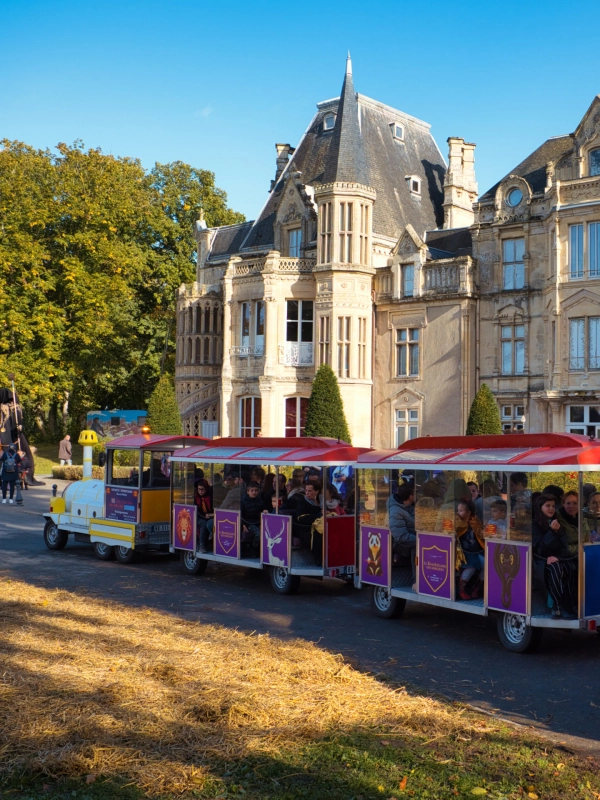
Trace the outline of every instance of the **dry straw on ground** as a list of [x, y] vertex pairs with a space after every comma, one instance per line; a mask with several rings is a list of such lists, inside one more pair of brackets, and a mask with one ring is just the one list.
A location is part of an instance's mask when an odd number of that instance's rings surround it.
[[203, 765], [215, 759], [239, 759], [249, 754], [275, 756], [285, 749], [333, 733], [378, 729], [409, 736], [440, 737], [465, 735], [476, 717], [428, 698], [410, 696], [350, 667], [341, 657], [301, 640], [283, 641], [267, 636], [248, 635], [212, 625], [183, 621], [177, 617], [77, 596], [64, 591], [49, 591], [14, 581], [0, 581], [0, 751], [5, 769], [28, 769], [52, 776], [81, 776], [91, 773], [127, 777], [151, 795], [166, 791], [180, 792], [203, 783]]

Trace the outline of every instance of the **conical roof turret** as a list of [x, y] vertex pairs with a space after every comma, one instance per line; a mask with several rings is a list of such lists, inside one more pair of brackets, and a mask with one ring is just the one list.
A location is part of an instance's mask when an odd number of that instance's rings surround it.
[[369, 186], [369, 172], [360, 128], [358, 103], [353, 84], [352, 67], [350, 53], [348, 53], [345, 75], [336, 119], [324, 174], [324, 183], [341, 182], [356, 183]]

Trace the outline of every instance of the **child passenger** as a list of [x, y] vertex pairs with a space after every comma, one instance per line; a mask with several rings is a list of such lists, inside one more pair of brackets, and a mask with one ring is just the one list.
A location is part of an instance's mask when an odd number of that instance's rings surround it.
[[507, 505], [506, 501], [500, 499], [493, 502], [490, 506], [490, 517], [488, 525], [486, 528], [486, 533], [488, 533], [488, 528], [493, 526], [495, 530], [493, 532], [489, 530], [489, 535], [494, 535], [499, 538], [506, 539], [507, 533], [507, 522], [506, 518], [507, 514]]

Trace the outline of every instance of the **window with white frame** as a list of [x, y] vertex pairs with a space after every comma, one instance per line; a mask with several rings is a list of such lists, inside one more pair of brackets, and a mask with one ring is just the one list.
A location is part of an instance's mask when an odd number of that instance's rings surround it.
[[411, 409], [395, 409], [395, 436], [396, 448], [408, 441], [419, 437], [419, 410], [415, 408]]
[[501, 326], [501, 348], [502, 374], [523, 374], [525, 371], [525, 332], [524, 325], [511, 325], [509, 326]]
[[361, 264], [369, 264], [368, 251], [369, 219], [370, 208], [367, 204], [360, 204], [360, 218], [359, 255], [359, 260]]
[[600, 149], [595, 149], [590, 152], [589, 157], [589, 175], [591, 176], [600, 175]]
[[584, 234], [584, 229], [582, 224], [569, 225], [569, 256], [570, 278], [573, 279], [583, 278], [584, 272], [583, 238]]
[[418, 176], [410, 175], [405, 177], [410, 192], [412, 194], [421, 195], [421, 180]]
[[352, 263], [352, 236], [353, 222], [352, 218], [353, 212], [353, 204], [341, 202], [339, 208], [339, 258], [342, 263]]
[[319, 239], [320, 249], [320, 263], [331, 263], [331, 238], [332, 216], [332, 205], [329, 201], [328, 203], [322, 203], [319, 207], [319, 215], [320, 235]]
[[286, 303], [286, 342], [294, 342], [313, 343], [313, 311], [314, 305], [313, 301], [301, 300], [288, 300]]
[[600, 369], [600, 317], [589, 317], [585, 318], [577, 318], [569, 320], [569, 367], [573, 370], [593, 370]]
[[524, 427], [522, 419], [525, 415], [525, 406], [516, 404], [501, 405], [501, 411], [502, 431], [523, 430]]
[[289, 397], [285, 399], [285, 437], [299, 437], [303, 436], [306, 422], [306, 417], [309, 399], [306, 397]]
[[256, 301], [255, 308], [255, 337], [254, 346], [256, 355], [264, 355], [265, 337], [265, 305], [264, 301]]
[[588, 258], [589, 276], [591, 278], [596, 278], [600, 276], [600, 222], [590, 222], [588, 225], [588, 246], [589, 254]]
[[359, 379], [367, 379], [367, 318], [361, 317], [358, 320], [358, 375]]
[[243, 437], [256, 437], [261, 431], [261, 397], [244, 397], [240, 398], [240, 435]]
[[299, 258], [300, 256], [302, 239], [302, 233], [301, 228], [296, 228], [288, 230], [288, 253], [289, 257]]
[[324, 130], [329, 131], [333, 130], [335, 125], [335, 115], [332, 113], [327, 113], [324, 118], [323, 125]]
[[396, 330], [396, 376], [418, 376], [419, 372], [419, 350], [420, 330], [417, 328], [401, 328]]
[[570, 433], [584, 435], [592, 435], [597, 438], [600, 438], [600, 406], [594, 405], [566, 405], [566, 431]]
[[330, 364], [330, 327], [331, 321], [329, 316], [319, 316], [319, 364]]
[[402, 125], [395, 123], [390, 123], [390, 128], [392, 132], [392, 135], [395, 140], [402, 141], [404, 138], [404, 131]]
[[401, 293], [403, 298], [409, 298], [414, 296], [414, 265], [401, 265]]
[[338, 317], [338, 376], [344, 378], [350, 377], [350, 357], [351, 335], [351, 317], [348, 316]]
[[503, 241], [503, 287], [505, 290], [520, 289], [524, 288], [524, 238], [510, 239]]

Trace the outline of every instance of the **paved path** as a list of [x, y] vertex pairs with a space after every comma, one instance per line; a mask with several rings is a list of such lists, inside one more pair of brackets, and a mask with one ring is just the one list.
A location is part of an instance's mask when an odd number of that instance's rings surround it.
[[483, 618], [409, 602], [402, 620], [381, 620], [371, 613], [367, 595], [333, 580], [317, 581], [303, 578], [299, 594], [290, 598], [273, 594], [266, 573], [211, 564], [202, 578], [184, 577], [175, 557], [148, 553], [140, 562], [129, 566], [96, 560], [90, 547], [72, 542], [60, 553], [47, 550], [42, 540], [43, 519], [40, 514], [48, 507], [51, 481], [46, 478], [46, 486], [26, 491], [24, 507], [0, 505], [0, 573], [47, 588], [57, 587], [176, 614], [185, 618], [215, 623], [247, 631], [267, 632], [279, 637], [302, 637], [343, 655], [356, 667], [385, 675], [419, 689], [464, 701], [537, 729], [555, 740], [600, 758], [600, 635], [581, 632], [546, 632], [540, 654], [519, 656], [506, 652], [496, 639], [494, 618]]

